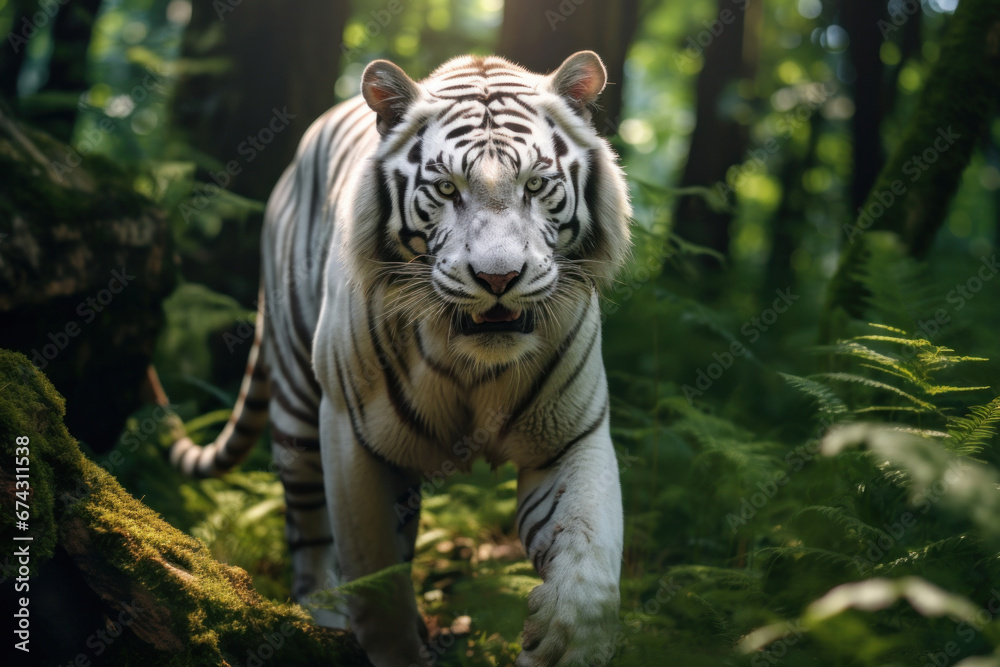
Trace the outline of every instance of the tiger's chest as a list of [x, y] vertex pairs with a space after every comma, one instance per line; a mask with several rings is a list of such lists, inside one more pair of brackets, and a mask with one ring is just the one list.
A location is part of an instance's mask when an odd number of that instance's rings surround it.
[[392, 463], [417, 470], [451, 472], [468, 471], [475, 460], [483, 458], [493, 465], [498, 465], [512, 458], [512, 447], [517, 439], [508, 432], [509, 412], [508, 407], [487, 401], [470, 400], [469, 396], [461, 396], [440, 382], [423, 384], [418, 382], [415, 386], [420, 390], [411, 403], [402, 410], [388, 391], [374, 396], [370, 404], [370, 415], [366, 417], [364, 427], [370, 436], [373, 450]]
[[373, 452], [398, 466], [422, 470], [467, 471], [478, 457], [497, 465], [513, 457], [511, 447], [517, 439], [510, 432], [511, 395], [516, 392], [514, 379], [495, 369], [478, 370], [447, 362], [439, 356], [434, 333], [411, 327], [396, 328], [382, 325], [381, 311], [355, 294], [343, 291], [330, 307], [341, 316], [325, 318], [328, 329], [319, 331], [319, 340], [328, 342], [315, 352], [333, 356], [336, 378], [323, 384], [334, 387], [334, 403], [343, 407], [356, 439]]

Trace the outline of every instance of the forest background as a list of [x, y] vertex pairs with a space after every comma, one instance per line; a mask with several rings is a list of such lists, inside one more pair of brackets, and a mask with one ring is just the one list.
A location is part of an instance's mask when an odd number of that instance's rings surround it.
[[[280, 484], [265, 441], [238, 471], [220, 480], [184, 480], [163, 458], [180, 422], [201, 443], [218, 434], [235, 400], [253, 336], [263, 204], [309, 122], [331, 105], [356, 94], [364, 65], [375, 58], [390, 58], [417, 79], [462, 53], [498, 53], [539, 71], [551, 70], [576, 49], [594, 49], [606, 60], [610, 81], [594, 123], [622, 156], [634, 204], [634, 257], [604, 301], [604, 350], [626, 517], [618, 665], [1000, 665], [1000, 534], [997, 245], [1000, 228], [1000, 4], [992, 0], [497, 0], [209, 1], [167, 0], [0, 0], [0, 268], [0, 347], [22, 352], [65, 398], [65, 423], [87, 457], [173, 526], [200, 541], [214, 560], [244, 568], [262, 601], [286, 602], [290, 577]], [[413, 575], [421, 610], [433, 632], [432, 657], [441, 664], [508, 664], [517, 655], [526, 592], [539, 582], [518, 544], [514, 524], [515, 470], [482, 466], [426, 492]], [[87, 513], [62, 504], [55, 472], [57, 542], [32, 568], [39, 581], [82, 576], [91, 616], [45, 629], [37, 664], [66, 664], [82, 654], [93, 664], [131, 664], [148, 656], [181, 664], [252, 664], [263, 647], [282, 660], [266, 629], [198, 634], [168, 623], [177, 645], [125, 623], [122, 640], [91, 646], [87, 632], [117, 618], [124, 602], [80, 562], [101, 543], [73, 544], [67, 521]], [[12, 416], [15, 387], [36, 387], [22, 359], [5, 357], [12, 380], [0, 388]], [[2, 474], [11, 477], [14, 433], [4, 434]], [[3, 498], [3, 531], [12, 531], [13, 499]], [[123, 582], [147, 576], [120, 558]], [[4, 561], [2, 592], [12, 594], [14, 569]]]

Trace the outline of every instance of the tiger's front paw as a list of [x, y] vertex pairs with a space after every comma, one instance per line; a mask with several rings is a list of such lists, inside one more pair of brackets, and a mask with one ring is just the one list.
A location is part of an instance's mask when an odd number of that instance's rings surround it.
[[529, 616], [525, 622], [523, 632], [523, 649], [516, 662], [517, 667], [537, 667], [557, 665], [601, 666], [609, 662], [614, 653], [614, 640], [618, 626], [619, 593], [617, 583], [595, 585], [589, 582], [577, 581], [565, 581], [560, 587], [550, 581], [533, 589], [528, 598]]

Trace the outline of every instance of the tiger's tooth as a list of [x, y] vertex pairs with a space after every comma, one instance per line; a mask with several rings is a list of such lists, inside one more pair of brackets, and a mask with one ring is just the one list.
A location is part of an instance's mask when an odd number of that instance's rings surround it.
[[473, 315], [472, 313], [472, 319], [475, 324], [480, 324], [484, 322], [485, 320], [483, 316], [479, 314], [474, 313]]
[[513, 311], [511, 318], [512, 321], [520, 318], [522, 313], [522, 310], [518, 309], [520, 310]]

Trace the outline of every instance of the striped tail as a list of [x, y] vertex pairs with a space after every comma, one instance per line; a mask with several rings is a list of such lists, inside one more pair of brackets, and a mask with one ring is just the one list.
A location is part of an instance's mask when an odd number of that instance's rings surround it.
[[244, 460], [256, 443], [268, 420], [268, 405], [270, 397], [269, 378], [264, 361], [261, 357], [265, 323], [263, 292], [259, 298], [254, 340], [237, 402], [226, 426], [214, 442], [205, 446], [199, 446], [186, 436], [172, 444], [169, 456], [171, 463], [188, 476], [202, 478], [222, 475]]

